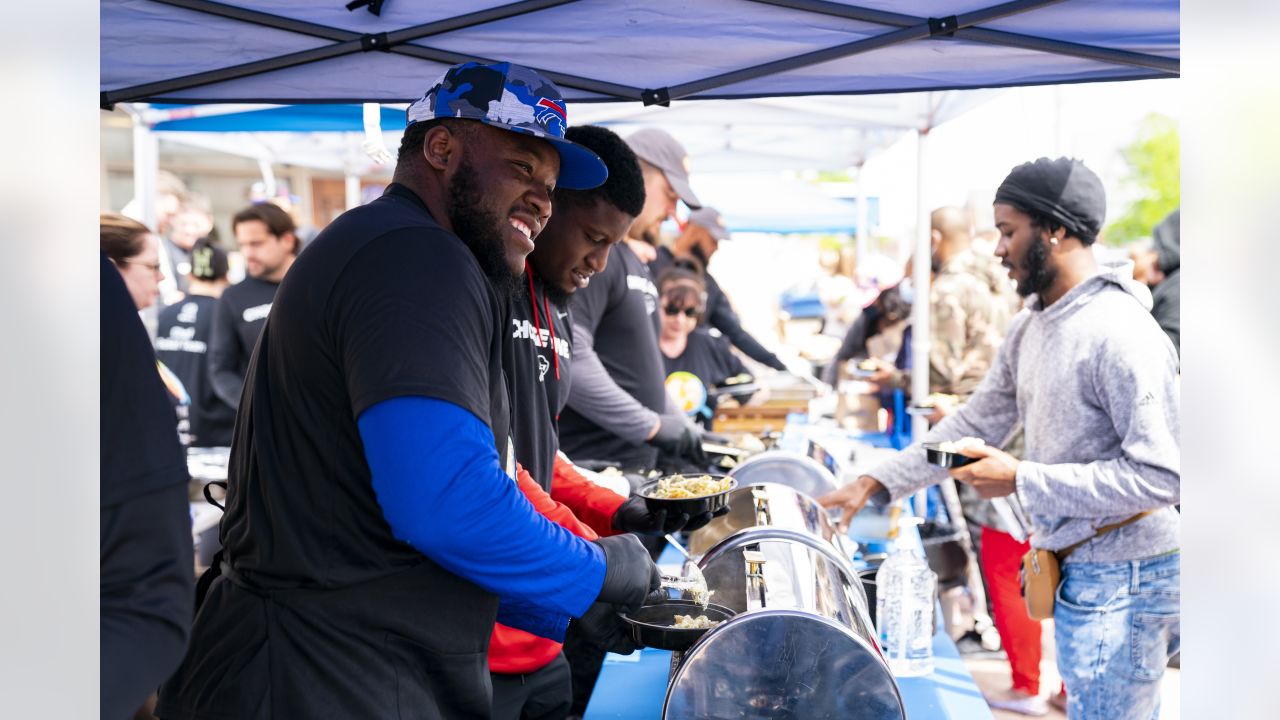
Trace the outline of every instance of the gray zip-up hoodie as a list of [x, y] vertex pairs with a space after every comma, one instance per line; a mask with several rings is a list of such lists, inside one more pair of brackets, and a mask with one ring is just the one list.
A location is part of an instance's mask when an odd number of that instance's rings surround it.
[[[1146, 510], [1159, 509], [1148, 517], [1083, 544], [1066, 562], [1112, 562], [1144, 558], [1179, 548], [1180, 515], [1171, 507], [1180, 501], [1179, 392], [1177, 382], [1177, 358], [1172, 345], [1150, 314], [1151, 292], [1131, 279], [1131, 264], [1123, 262], [1085, 280], [1047, 309], [1036, 297], [1014, 318], [993, 367], [965, 406], [927, 433], [922, 442], [936, 442], [973, 436], [999, 447], [1019, 422], [1025, 428], [1025, 455], [1017, 471], [1017, 493], [1032, 522], [1032, 546], [1058, 550], [1090, 537], [1101, 526], [1118, 522]], [[886, 487], [895, 500], [946, 478], [946, 471], [928, 464], [919, 442], [868, 472]]]

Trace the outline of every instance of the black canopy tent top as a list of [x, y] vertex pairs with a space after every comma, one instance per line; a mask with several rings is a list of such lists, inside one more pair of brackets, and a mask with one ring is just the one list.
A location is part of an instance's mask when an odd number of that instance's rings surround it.
[[[468, 0], [444, 4], [386, 0], [378, 16], [359, 8], [350, 12], [337, 0], [302, 3], [279, 0], [227, 3], [204, 0], [105, 0], [102, 5], [102, 106], [131, 101], [180, 102], [407, 102], [418, 98], [447, 65], [470, 60], [508, 60], [537, 69], [560, 85], [571, 102], [628, 100], [661, 105], [685, 98], [723, 99], [815, 94], [851, 94], [1174, 77], [1179, 73], [1178, 0], [1018, 0], [987, 7], [988, 0], [863, 1], [856, 5], [825, 0], [702, 0], [698, 2], [602, 0], [528, 0], [506, 4]], [[905, 4], [918, 13], [898, 12]]]

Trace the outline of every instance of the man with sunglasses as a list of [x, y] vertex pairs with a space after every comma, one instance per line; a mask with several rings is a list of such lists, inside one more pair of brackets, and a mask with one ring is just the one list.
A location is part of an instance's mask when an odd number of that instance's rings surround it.
[[732, 345], [754, 360], [775, 370], [787, 372], [786, 365], [742, 327], [741, 321], [715, 278], [706, 270], [720, 243], [732, 239], [721, 213], [710, 207], [702, 207], [691, 212], [683, 230], [670, 247], [664, 245], [657, 247], [655, 258], [647, 264], [655, 279], [672, 265], [677, 257], [690, 256], [701, 263], [706, 291], [706, 299], [703, 323], [719, 332]]
[[725, 338], [714, 336], [705, 328], [697, 327], [706, 310], [707, 294], [702, 275], [676, 264], [659, 276], [660, 305], [662, 314], [659, 346], [663, 356], [667, 390], [688, 414], [704, 424], [709, 424], [717, 403], [717, 396], [711, 392], [714, 387], [723, 385], [731, 378], [751, 379], [740, 358], [734, 354]]

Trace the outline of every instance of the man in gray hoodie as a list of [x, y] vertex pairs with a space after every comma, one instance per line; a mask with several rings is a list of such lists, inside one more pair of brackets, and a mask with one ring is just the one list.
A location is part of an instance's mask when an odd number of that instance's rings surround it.
[[[1001, 236], [996, 252], [1029, 303], [1012, 322], [994, 365], [967, 404], [933, 428], [921, 441], [932, 443], [976, 436], [987, 444], [965, 454], [982, 459], [950, 472], [985, 497], [1017, 495], [1032, 520], [1032, 546], [1059, 552], [1063, 563], [1054, 612], [1058, 666], [1066, 685], [1070, 719], [1147, 720], [1158, 713], [1160, 679], [1168, 660], [1179, 649], [1179, 516], [1172, 506], [1180, 500], [1179, 404], [1176, 351], [1150, 315], [1151, 293], [1131, 279], [1130, 265], [1099, 267], [1090, 251], [1106, 212], [1102, 186], [1096, 175], [1076, 160], [1042, 158], [1015, 168], [997, 192], [993, 213]], [[946, 477], [946, 471], [928, 464], [919, 442], [819, 502], [844, 508], [843, 525], [869, 500], [895, 501]], [[1025, 429], [1025, 457], [1018, 459], [997, 449], [1019, 424]], [[1099, 535], [1100, 527], [1129, 521], [1121, 527]]]

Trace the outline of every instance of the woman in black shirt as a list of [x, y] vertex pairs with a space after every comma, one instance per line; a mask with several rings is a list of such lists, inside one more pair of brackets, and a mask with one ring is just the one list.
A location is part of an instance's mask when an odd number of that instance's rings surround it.
[[698, 273], [678, 263], [662, 273], [658, 280], [660, 319], [659, 346], [663, 357], [667, 391], [680, 407], [705, 425], [709, 425], [718, 398], [712, 391], [730, 379], [743, 382], [751, 380], [742, 361], [733, 353], [726, 339], [697, 326], [705, 310], [706, 294], [704, 282]]

